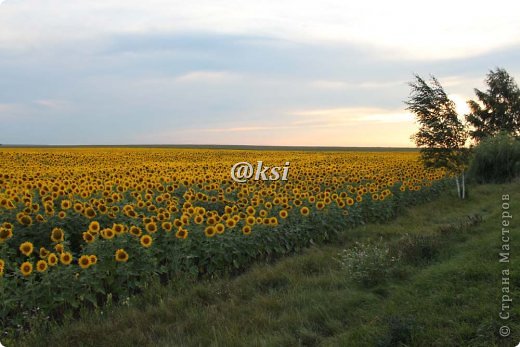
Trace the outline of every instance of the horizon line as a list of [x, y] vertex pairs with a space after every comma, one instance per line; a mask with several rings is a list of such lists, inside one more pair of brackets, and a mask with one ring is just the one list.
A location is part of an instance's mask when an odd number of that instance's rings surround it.
[[259, 145], [243, 144], [239, 145], [233, 144], [0, 144], [0, 148], [90, 148], [147, 148], [195, 148], [220, 149], [313, 149], [338, 150], [361, 149], [393, 149], [410, 151], [419, 149], [415, 147], [387, 146], [330, 146], [296, 145]]

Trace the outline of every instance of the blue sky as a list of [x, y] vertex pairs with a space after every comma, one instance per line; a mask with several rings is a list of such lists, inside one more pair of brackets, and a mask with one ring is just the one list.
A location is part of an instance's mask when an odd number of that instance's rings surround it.
[[461, 112], [465, 112], [465, 100], [474, 97], [473, 88], [484, 89], [483, 79], [488, 71], [498, 66], [505, 68], [520, 82], [520, 5], [511, 1], [473, 2], [438, 1], [430, 4], [408, 1], [379, 2], [370, 0], [359, 2], [331, 1], [198, 1], [191, 3], [176, 1], [117, 1], [5, 0], [0, 6], [0, 143], [21, 144], [225, 144], [357, 146], [411, 146], [409, 136], [417, 129], [412, 116], [405, 111], [403, 101], [407, 98], [413, 73], [436, 75]]

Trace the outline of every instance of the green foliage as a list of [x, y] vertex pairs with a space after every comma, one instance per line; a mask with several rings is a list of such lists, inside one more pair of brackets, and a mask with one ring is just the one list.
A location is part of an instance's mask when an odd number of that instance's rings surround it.
[[514, 136], [520, 136], [520, 89], [512, 77], [504, 69], [498, 68], [495, 71], [491, 70], [487, 75], [485, 82], [489, 88], [485, 92], [475, 89], [478, 102], [473, 100], [467, 101], [471, 111], [466, 117], [467, 121], [473, 128], [470, 132], [471, 136], [477, 143], [487, 137], [494, 136], [501, 132], [505, 132]]
[[499, 183], [510, 182], [516, 177], [520, 176], [520, 140], [509, 135], [503, 133], [493, 137], [489, 137], [485, 139], [475, 148], [469, 171], [470, 178], [479, 183]]
[[339, 261], [347, 272], [349, 277], [356, 282], [368, 287], [382, 283], [388, 278], [391, 273], [392, 268], [398, 259], [390, 255], [388, 246], [380, 240], [375, 243], [356, 243], [352, 248], [343, 250], [339, 255]]
[[[152, 285], [141, 295], [132, 297], [130, 305], [103, 310], [102, 314], [86, 314], [77, 319], [39, 329], [23, 339], [1, 339], [6, 346], [50, 346], [58, 341], [63, 345], [99, 346], [241, 346], [245, 344], [259, 346], [468, 346], [515, 346], [520, 339], [520, 323], [514, 318], [508, 321], [512, 332], [509, 338], [499, 337], [498, 330], [504, 323], [497, 315], [497, 308], [500, 303], [501, 264], [497, 261], [496, 254], [502, 244], [496, 232], [496, 222], [500, 212], [496, 202], [502, 191], [511, 192], [513, 201], [520, 200], [520, 191], [512, 184], [504, 186], [484, 185], [475, 187], [472, 197], [460, 205], [452, 195], [445, 194], [436, 201], [409, 209], [407, 214], [385, 224], [369, 224], [344, 233], [343, 238], [325, 246], [314, 247], [294, 256], [284, 258], [274, 264], [258, 264], [239, 276], [206, 281], [185, 282], [179, 278], [165, 285]], [[332, 259], [345, 248], [345, 243], [362, 242], [383, 236], [391, 242], [404, 235], [440, 233], [439, 225], [454, 225], [440, 237], [446, 239], [435, 263], [412, 266], [399, 262], [398, 267], [408, 267], [410, 275], [404, 279], [392, 277], [385, 283], [371, 290], [354, 286]], [[470, 223], [476, 213], [482, 214], [482, 224], [470, 228], [471, 238], [458, 238], [459, 225]], [[518, 261], [510, 264], [513, 275], [520, 270]], [[512, 291], [518, 290], [520, 282], [512, 276]], [[512, 215], [520, 214], [520, 205], [512, 204]], [[512, 305], [512, 317], [518, 317], [520, 307]], [[378, 295], [380, 287], [389, 295]]]
[[[255, 231], [249, 235], [244, 235], [236, 228], [211, 238], [206, 237], [202, 231], [203, 226], [198, 226], [201, 230], [193, 229], [187, 239], [178, 239], [174, 232], [159, 231], [153, 234], [154, 242], [150, 248], [141, 248], [138, 238], [128, 233], [117, 235], [111, 240], [99, 239], [92, 243], [79, 246], [70, 240], [67, 232], [63, 244], [66, 250], [70, 250], [76, 259], [85, 254], [95, 254], [99, 258], [97, 265], [82, 270], [76, 263], [66, 266], [59, 265], [39, 274], [35, 270], [27, 279], [19, 273], [18, 264], [25, 260], [35, 263], [38, 257], [37, 252], [27, 258], [15, 252], [15, 246], [29, 238], [21, 232], [0, 245], [0, 258], [15, 260], [6, 264], [6, 274], [0, 278], [0, 324], [10, 336], [17, 336], [30, 330], [32, 324], [26, 322], [38, 320], [34, 308], [39, 307], [38, 315], [43, 314], [56, 321], [62, 321], [67, 314], [78, 314], [82, 308], [97, 309], [104, 307], [109, 301], [119, 303], [143, 291], [150, 282], [160, 279], [162, 283], [175, 281], [182, 276], [190, 275], [194, 278], [204, 279], [241, 273], [255, 262], [270, 262], [283, 256], [300, 252], [310, 246], [334, 240], [341, 231], [371, 222], [386, 222], [396, 216], [405, 207], [427, 201], [438, 195], [445, 186], [445, 179], [426, 184], [418, 191], [400, 190], [397, 184], [389, 188], [392, 193], [383, 200], [373, 200], [370, 193], [362, 194], [363, 203], [341, 208], [333, 203], [319, 213], [312, 213], [306, 217], [291, 215], [273, 230], [270, 226], [256, 225]], [[79, 216], [70, 212], [71, 217], [61, 222], [57, 216], [49, 217], [51, 222], [67, 230], [84, 230], [89, 227], [87, 222], [79, 222]], [[52, 251], [54, 244], [49, 239], [49, 231], [35, 224], [40, 234], [32, 236]], [[127, 262], [117, 264], [114, 260], [114, 250], [124, 248], [131, 256]], [[262, 284], [265, 290], [283, 287], [285, 282], [276, 278]], [[16, 210], [4, 220], [15, 221]], [[136, 223], [128, 218], [121, 221], [128, 226]], [[98, 218], [105, 225], [110, 223], [109, 219]], [[277, 206], [272, 208], [277, 215], [281, 207]]]
[[458, 118], [454, 102], [450, 100], [440, 83], [433, 75], [429, 84], [419, 76], [415, 74], [415, 81], [408, 84], [412, 89], [409, 99], [405, 102], [408, 106], [407, 109], [414, 113], [420, 126], [418, 132], [411, 137], [420, 149], [422, 160], [426, 167], [444, 168], [451, 172], [456, 173], [460, 172], [461, 167], [465, 164], [466, 157], [464, 147], [467, 136], [464, 126]]

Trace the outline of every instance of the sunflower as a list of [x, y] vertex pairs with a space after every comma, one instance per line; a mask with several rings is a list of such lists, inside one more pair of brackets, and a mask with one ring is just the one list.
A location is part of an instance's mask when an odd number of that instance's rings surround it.
[[140, 239], [140, 243], [143, 247], [147, 248], [151, 246], [153, 241], [152, 237], [149, 235], [143, 235]]
[[98, 207], [98, 211], [102, 214], [106, 214], [108, 211], [108, 209], [106, 205], [102, 204], [101, 203]]
[[95, 210], [91, 207], [87, 207], [83, 212], [84, 216], [90, 219], [94, 218], [96, 215], [96, 214]]
[[61, 205], [62, 210], [67, 210], [71, 208], [72, 206], [71, 202], [68, 200], [62, 200]]
[[39, 251], [39, 254], [40, 258], [44, 259], [49, 255], [50, 251], [48, 251], [45, 247], [41, 247]]
[[89, 232], [83, 232], [82, 235], [83, 238], [86, 243], [91, 243], [95, 241], [95, 237]]
[[180, 239], [186, 239], [188, 235], [188, 231], [185, 229], [183, 229], [182, 227], [178, 229], [176, 233], [176, 237]]
[[82, 269], [86, 269], [91, 265], [90, 261], [90, 257], [87, 255], [83, 255], [79, 258], [78, 263], [78, 264]]
[[310, 212], [309, 208], [305, 206], [300, 209], [300, 213], [304, 216], [308, 216]]
[[73, 258], [71, 253], [69, 252], [64, 252], [60, 254], [60, 260], [63, 265], [68, 265], [72, 262]]
[[246, 225], [242, 228], [242, 232], [244, 235], [248, 235], [251, 234], [252, 230], [252, 229], [250, 225]]
[[63, 219], [65, 219], [67, 215], [66, 212], [62, 211], [61, 210], [58, 214], [58, 218]]
[[113, 224], [113, 226], [112, 228], [116, 235], [122, 235], [120, 234], [124, 233], [125, 228], [124, 225], [120, 224]]
[[325, 207], [325, 203], [322, 201], [318, 201], [316, 204], [316, 208], [319, 210], [321, 210]]
[[256, 218], [253, 216], [248, 216], [246, 219], [246, 223], [249, 225], [254, 225], [256, 221]]
[[0, 259], [0, 277], [4, 275], [5, 265], [5, 264], [4, 260]]
[[115, 260], [118, 262], [127, 262], [129, 257], [127, 252], [123, 249], [118, 249], [115, 253]]
[[236, 222], [233, 218], [229, 218], [226, 222], [226, 226], [229, 228], [231, 228], [235, 227], [236, 223]]
[[32, 273], [33, 269], [33, 267], [32, 263], [25, 261], [27, 262], [22, 263], [20, 267], [20, 270], [23, 276], [27, 277], [28, 276]]
[[75, 203], [73, 207], [74, 211], [78, 212], [79, 213], [83, 212], [84, 208], [82, 203], [76, 202], [78, 203]]
[[215, 227], [211, 226], [209, 226], [205, 228], [204, 232], [207, 237], [213, 237], [216, 233]]
[[215, 229], [218, 234], [223, 234], [225, 230], [225, 226], [221, 223], [219, 223], [215, 225]]
[[169, 232], [171, 231], [173, 226], [171, 222], [163, 222], [161, 225], [163, 230], [167, 231], [165, 232]]
[[5, 241], [13, 236], [13, 234], [12, 230], [8, 228], [0, 227], [0, 243], [4, 242]]
[[44, 260], [39, 260], [36, 264], [36, 270], [41, 273], [46, 271], [48, 269], [48, 265], [46, 261]]
[[115, 233], [112, 229], [108, 228], [104, 229], [103, 229], [100, 234], [105, 239], [113, 239], [115, 237]]
[[64, 240], [64, 231], [60, 228], [54, 228], [51, 233], [51, 239], [52, 241], [57, 243], [65, 241]]
[[195, 224], [198, 224], [199, 225], [203, 223], [204, 219], [204, 217], [203, 216], [199, 214], [200, 215], [195, 216], [194, 220]]
[[95, 265], [96, 264], [98, 259], [96, 255], [90, 255], [89, 257], [90, 263], [91, 265]]
[[142, 232], [142, 231], [139, 227], [135, 226], [131, 226], [129, 230], [129, 233], [134, 236], [138, 236], [137, 237], [141, 236]]
[[156, 232], [157, 232], [157, 224], [155, 222], [151, 222], [145, 225], [145, 229], [148, 233], [152, 234]]
[[49, 266], [53, 266], [57, 265], [58, 261], [58, 258], [55, 253], [49, 253], [48, 258], [47, 256], [47, 261]]
[[56, 244], [55, 247], [54, 247], [57, 252], [62, 253], [64, 250], [64, 248], [63, 244], [59, 243], [60, 244]]
[[22, 251], [20, 252], [26, 256], [30, 256], [32, 253], [34, 248], [32, 243], [28, 241], [26, 241], [19, 246], [19, 250]]
[[288, 214], [287, 210], [282, 210], [279, 212], [279, 216], [283, 219], [287, 218]]
[[89, 225], [88, 230], [92, 232], [96, 233], [100, 231], [100, 225], [98, 221], [92, 221]]
[[32, 220], [31, 216], [23, 214], [18, 219], [19, 223], [25, 226], [31, 226], [32, 224]]

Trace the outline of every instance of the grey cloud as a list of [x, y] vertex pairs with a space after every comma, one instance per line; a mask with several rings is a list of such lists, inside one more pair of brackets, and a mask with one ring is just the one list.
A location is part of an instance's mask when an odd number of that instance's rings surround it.
[[[407, 83], [415, 72], [425, 75], [431, 72], [439, 77], [452, 76], [467, 78], [484, 77], [485, 73], [496, 66], [502, 66], [518, 77], [520, 73], [518, 46], [466, 59], [431, 61], [399, 59], [385, 51], [378, 51], [366, 46], [324, 44], [304, 44], [264, 37], [231, 35], [154, 33], [134, 35], [117, 35], [97, 40], [86, 40], [39, 48], [22, 53], [0, 51], [0, 104], [16, 105], [17, 109], [0, 108], [3, 136], [0, 143], [130, 143], [144, 134], [167, 129], [225, 127], [235, 124], [245, 126], [249, 123], [274, 123], [291, 110], [344, 107], [376, 107], [390, 109], [403, 108], [402, 100], [408, 95]], [[235, 77], [224, 82], [205, 83], [203, 78], [191, 83], [180, 83], [178, 78], [194, 72], [211, 72]], [[335, 81], [351, 86], [363, 82], [363, 88], [321, 88], [312, 81]], [[41, 100], [55, 100], [67, 104], [65, 108], [43, 107]], [[460, 84], [456, 89], [472, 93], [473, 85]], [[198, 142], [195, 133], [192, 142]]]

